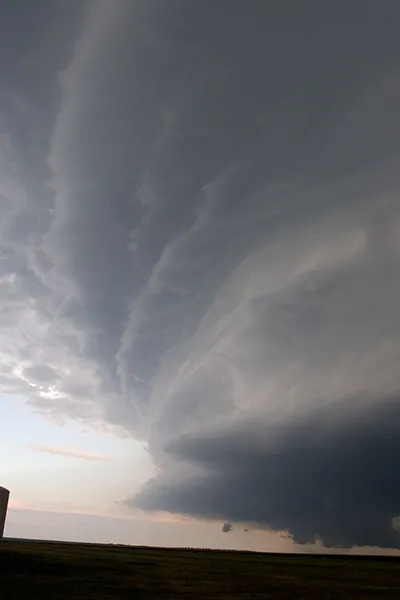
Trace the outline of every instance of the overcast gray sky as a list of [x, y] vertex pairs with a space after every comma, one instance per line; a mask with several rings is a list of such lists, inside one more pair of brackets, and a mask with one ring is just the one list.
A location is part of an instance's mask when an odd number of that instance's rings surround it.
[[[40, 422], [36, 437], [18, 434], [25, 451], [39, 460], [62, 460], [104, 465], [96, 476], [106, 486], [112, 460], [120, 460], [115, 498], [106, 497], [129, 513], [153, 523], [159, 513], [181, 524], [206, 520], [226, 529], [224, 539], [246, 528], [281, 545], [281, 534], [296, 544], [324, 544], [329, 547], [400, 547], [394, 519], [400, 515], [400, 485], [397, 474], [400, 440], [400, 117], [400, 5], [397, 0], [102, 0], [84, 1], [17, 0], [0, 6], [0, 388], [3, 403], [18, 402], [18, 413], [7, 412], [8, 431], [26, 431], [33, 412]], [[95, 437], [86, 446], [64, 432], [78, 425]], [[0, 484], [20, 486], [10, 466]], [[101, 498], [102, 486], [91, 492]], [[138, 463], [129, 462], [131, 449]]]

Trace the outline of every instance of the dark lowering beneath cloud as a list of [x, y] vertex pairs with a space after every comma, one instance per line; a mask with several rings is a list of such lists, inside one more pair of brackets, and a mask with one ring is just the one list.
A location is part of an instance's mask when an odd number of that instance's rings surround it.
[[1, 393], [24, 395], [36, 410], [60, 419], [74, 419], [96, 426], [105, 422], [118, 433], [145, 440], [160, 474], [127, 503], [149, 510], [163, 510], [280, 531], [302, 544], [321, 540], [326, 546], [361, 546], [400, 547], [395, 518], [400, 515], [400, 489], [395, 465], [399, 455], [400, 331], [400, 51], [399, 2], [295, 0], [127, 0], [60, 3], [41, 1], [10, 4], [1, 20], [0, 175], [1, 213], [0, 246]]

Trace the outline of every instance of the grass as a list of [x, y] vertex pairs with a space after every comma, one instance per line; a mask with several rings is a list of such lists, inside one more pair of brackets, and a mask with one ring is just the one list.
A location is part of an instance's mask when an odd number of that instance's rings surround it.
[[388, 599], [400, 597], [400, 562], [397, 558], [300, 555], [287, 555], [218, 551], [146, 548], [106, 545], [7, 540], [0, 544], [0, 599], [58, 600], [163, 599], [177, 600], [182, 599], [222, 600], [283, 599]]

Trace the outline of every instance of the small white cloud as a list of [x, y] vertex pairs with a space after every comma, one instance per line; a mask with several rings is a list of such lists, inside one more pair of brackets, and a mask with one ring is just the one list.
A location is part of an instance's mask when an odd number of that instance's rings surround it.
[[83, 451], [66, 449], [52, 446], [28, 445], [27, 449], [32, 451], [56, 455], [66, 458], [70, 458], [82, 460], [102, 462], [108, 462], [116, 460], [116, 457], [93, 453]]

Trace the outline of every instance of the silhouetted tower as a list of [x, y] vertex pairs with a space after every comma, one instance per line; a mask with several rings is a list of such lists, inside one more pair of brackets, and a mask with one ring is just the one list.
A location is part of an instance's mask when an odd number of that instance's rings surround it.
[[10, 491], [0, 486], [0, 540], [2, 539], [3, 535], [6, 518], [8, 503]]

